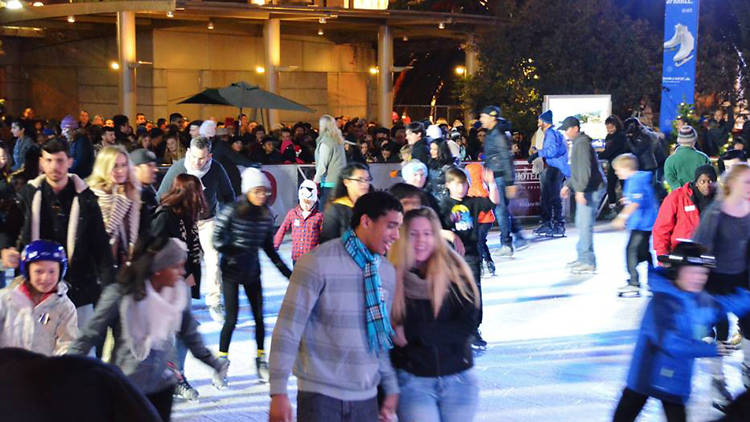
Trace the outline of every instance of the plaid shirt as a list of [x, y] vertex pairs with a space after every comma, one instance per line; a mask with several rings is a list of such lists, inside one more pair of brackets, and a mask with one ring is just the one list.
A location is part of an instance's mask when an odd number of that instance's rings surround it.
[[292, 242], [292, 261], [298, 260], [301, 256], [315, 248], [320, 242], [320, 235], [323, 219], [323, 214], [319, 211], [317, 206], [313, 209], [307, 218], [303, 218], [301, 206], [297, 206], [289, 211], [274, 237], [274, 246], [277, 250], [282, 242], [287, 231], [291, 228]]

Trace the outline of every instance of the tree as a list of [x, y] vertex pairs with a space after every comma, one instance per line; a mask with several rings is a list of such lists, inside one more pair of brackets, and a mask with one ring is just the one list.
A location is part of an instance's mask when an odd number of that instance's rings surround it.
[[536, 117], [540, 111], [543, 95], [560, 94], [613, 94], [613, 110], [622, 115], [645, 94], [655, 97], [659, 90], [661, 75], [661, 50], [662, 36], [646, 20], [633, 20], [611, 0], [499, 0], [497, 9], [509, 23], [499, 26], [491, 36], [484, 37], [477, 47], [480, 53], [480, 71], [461, 85], [459, 98], [474, 110], [490, 103], [497, 103], [503, 108], [505, 117], [513, 121], [519, 130], [530, 131], [535, 127]]

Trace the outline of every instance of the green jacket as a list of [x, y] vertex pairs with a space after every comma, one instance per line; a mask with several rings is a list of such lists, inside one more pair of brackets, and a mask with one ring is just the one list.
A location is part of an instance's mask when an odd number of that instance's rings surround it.
[[710, 160], [707, 155], [699, 151], [692, 147], [683, 146], [679, 146], [672, 155], [667, 158], [664, 165], [664, 177], [670, 188], [675, 189], [685, 184], [694, 180], [695, 169], [704, 164], [710, 164]]

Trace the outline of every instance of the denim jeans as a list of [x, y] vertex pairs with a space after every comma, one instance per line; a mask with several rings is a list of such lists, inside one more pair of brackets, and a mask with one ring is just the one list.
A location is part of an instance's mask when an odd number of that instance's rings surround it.
[[300, 422], [377, 422], [379, 410], [378, 408], [377, 397], [374, 396], [370, 399], [358, 401], [344, 401], [321, 394], [303, 391], [299, 391], [297, 397], [297, 420]]
[[400, 391], [397, 414], [400, 422], [469, 422], [473, 420], [478, 402], [479, 390], [478, 382], [472, 368], [456, 374], [440, 377], [419, 377], [402, 370], [397, 371]]
[[564, 175], [558, 168], [550, 166], [543, 170], [540, 176], [541, 192], [541, 217], [542, 223], [552, 223], [564, 225], [565, 221], [562, 211], [562, 203], [560, 193], [562, 187]]
[[575, 223], [579, 236], [576, 247], [577, 253], [577, 260], [582, 263], [596, 266], [596, 261], [593, 246], [593, 229], [599, 204], [606, 188], [602, 187], [597, 190], [583, 193], [587, 203], [583, 205], [576, 203]]
[[501, 177], [497, 177], [495, 178], [499, 193], [499, 201], [496, 205], [495, 214], [496, 220], [500, 229], [500, 238], [502, 246], [512, 246], [512, 241], [511, 232], [515, 234], [519, 239], [521, 237], [520, 233], [520, 229], [510, 212], [509, 209], [510, 202], [505, 193], [505, 180]]

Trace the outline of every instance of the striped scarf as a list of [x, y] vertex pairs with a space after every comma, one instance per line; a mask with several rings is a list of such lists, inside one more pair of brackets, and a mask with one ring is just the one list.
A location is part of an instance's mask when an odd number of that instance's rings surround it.
[[370, 351], [388, 350], [394, 347], [390, 336], [394, 333], [390, 323], [382, 289], [381, 280], [378, 272], [381, 256], [377, 254], [372, 254], [351, 229], [343, 234], [342, 241], [346, 250], [362, 271], [364, 276], [365, 298], [365, 310], [368, 344]]

